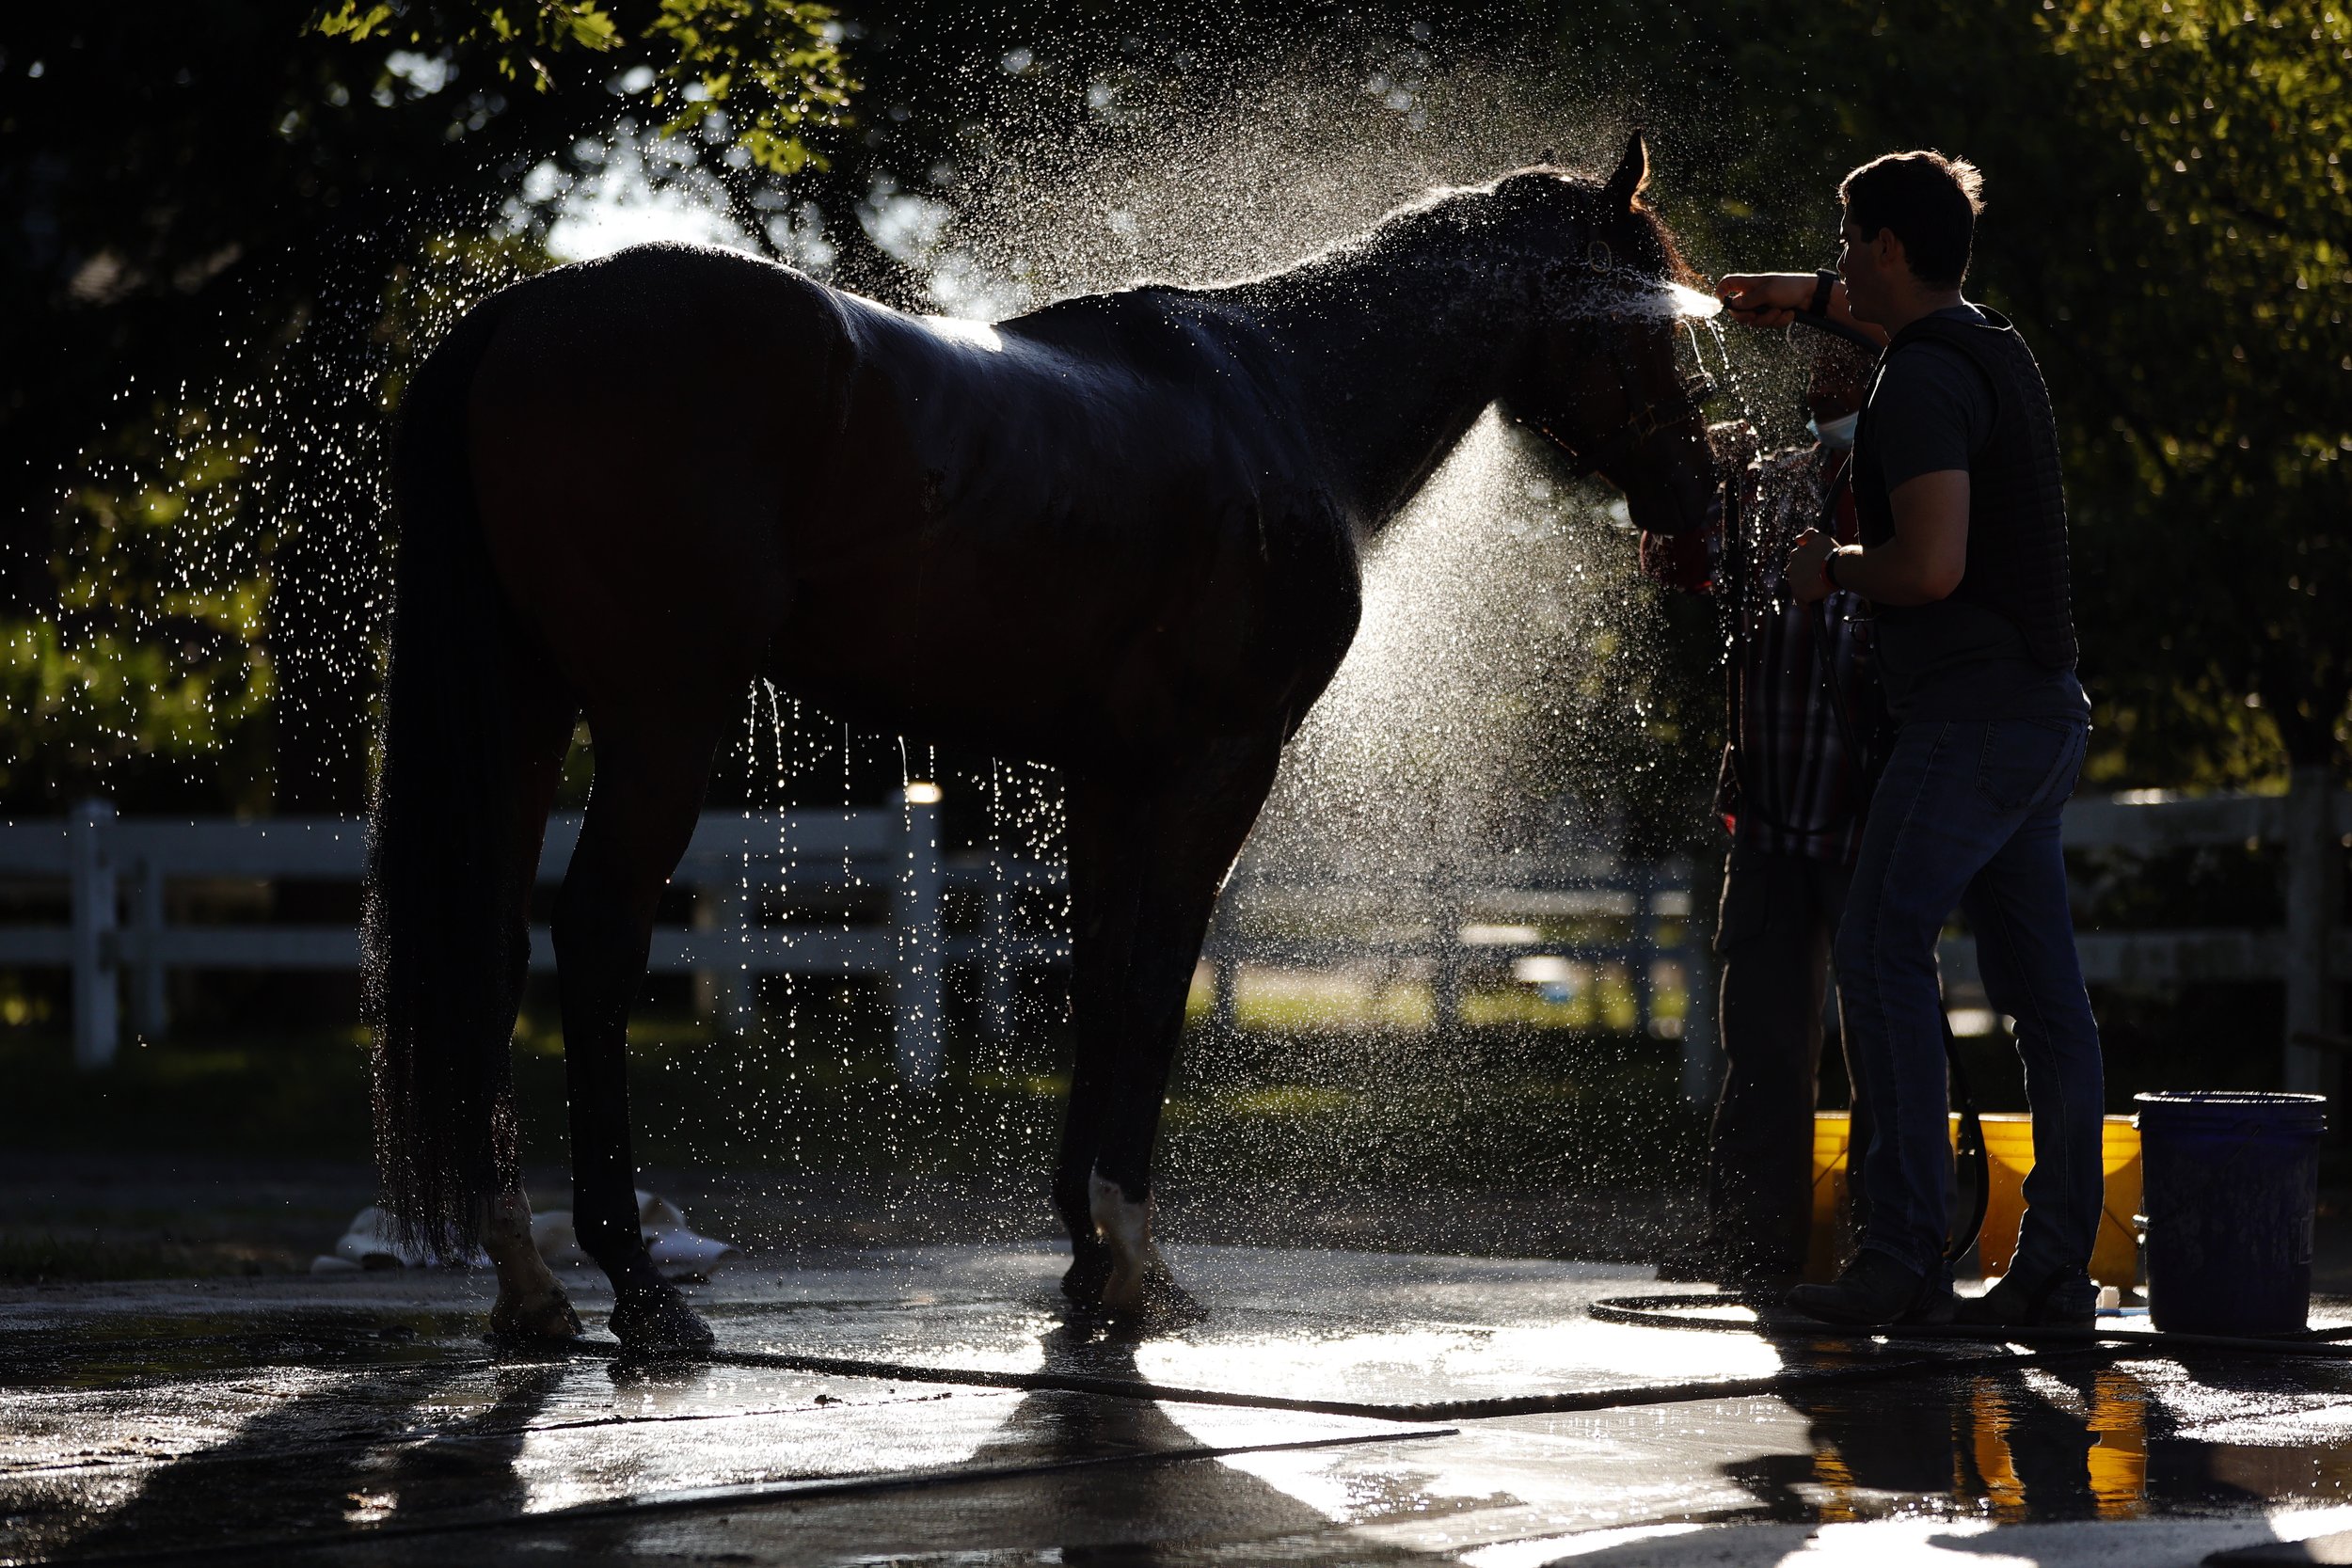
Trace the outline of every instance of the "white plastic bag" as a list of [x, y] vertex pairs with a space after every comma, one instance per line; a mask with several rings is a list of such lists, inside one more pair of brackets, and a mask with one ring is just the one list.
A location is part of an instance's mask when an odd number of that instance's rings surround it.
[[[740, 1255], [732, 1243], [693, 1233], [679, 1209], [667, 1198], [641, 1190], [636, 1193], [641, 1228], [656, 1268], [668, 1277], [700, 1275], [718, 1263]], [[311, 1273], [324, 1274], [431, 1265], [437, 1261], [421, 1249], [401, 1243], [394, 1235], [389, 1213], [373, 1205], [357, 1215], [332, 1254], [314, 1258]], [[532, 1215], [531, 1229], [533, 1244], [550, 1266], [585, 1266], [592, 1261], [579, 1246], [570, 1210], [553, 1210]], [[488, 1265], [487, 1255], [479, 1249], [453, 1266], [480, 1267]]]
[[311, 1272], [317, 1274], [427, 1266], [481, 1267], [489, 1264], [487, 1255], [479, 1248], [456, 1260], [437, 1259], [423, 1248], [404, 1243], [396, 1236], [390, 1215], [379, 1207], [371, 1206], [358, 1212], [330, 1255], [314, 1258]]

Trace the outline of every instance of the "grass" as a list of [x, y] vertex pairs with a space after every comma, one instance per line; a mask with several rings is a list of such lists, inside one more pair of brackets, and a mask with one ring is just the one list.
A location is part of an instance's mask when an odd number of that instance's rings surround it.
[[[1462, 1028], [1432, 1032], [1427, 984], [1409, 979], [1381, 987], [1355, 974], [1245, 969], [1239, 980], [1239, 1034], [1223, 1039], [1206, 1030], [1204, 986], [1170, 1094], [1168, 1158], [1258, 1171], [1294, 1153], [1333, 1172], [1432, 1171], [1431, 1180], [1486, 1180], [1502, 1171], [1625, 1162], [1629, 1174], [1654, 1175], [1661, 1162], [1642, 1140], [1675, 1125], [1676, 1046], [1632, 1037], [1633, 997], [1623, 976], [1605, 970], [1565, 1000], [1547, 1001], [1534, 987], [1486, 984], [1464, 995]], [[653, 997], [631, 1022], [631, 1112], [637, 1157], [646, 1164], [756, 1165], [806, 1171], [866, 1169], [947, 1175], [1042, 1165], [1056, 1144], [1067, 1085], [1067, 1039], [1055, 997], [1031, 1006], [1021, 1039], [999, 1043], [950, 1029], [947, 1081], [936, 1097], [912, 1096], [897, 1084], [886, 1010], [871, 989], [805, 983], [795, 996], [771, 991], [757, 1039], [720, 1037], [679, 994]], [[144, 1149], [366, 1161], [370, 1155], [367, 1045], [357, 1029], [236, 1030], [217, 1024], [164, 1042], [129, 1044], [110, 1069], [81, 1073], [56, 1031], [0, 1030], [0, 1063], [13, 1092], [0, 1098], [0, 1148], [22, 1151]], [[517, 1030], [514, 1069], [525, 1159], [559, 1163], [568, 1156], [562, 1042], [548, 998], [535, 995]], [[1423, 1145], [1434, 1129], [1482, 1152], [1470, 1162]], [[1217, 1148], [1216, 1161], [1190, 1160], [1186, 1142]]]
[[[1433, 990], [1425, 980], [1401, 978], [1384, 982], [1359, 972], [1279, 970], [1244, 965], [1235, 978], [1234, 1017], [1241, 1030], [1289, 1035], [1358, 1030], [1426, 1031], [1437, 1017]], [[1474, 1028], [1502, 1026], [1609, 1033], [1631, 1032], [1640, 1022], [1632, 982], [1618, 966], [1595, 966], [1597, 972], [1563, 999], [1551, 999], [1536, 987], [1518, 983], [1467, 987], [1458, 1006], [1461, 1022]], [[1198, 977], [1187, 1001], [1187, 1020], [1197, 1027], [1206, 1022], [1213, 1004], [1209, 982]], [[1661, 1018], [1681, 1019], [1686, 997], [1670, 986], [1657, 992], [1653, 1011]]]
[[[1186, 1041], [1168, 1106], [1157, 1167], [1170, 1189], [1245, 1197], [1251, 1192], [1661, 1189], [1693, 1179], [1703, 1127], [1675, 1095], [1678, 1054], [1672, 1043], [1582, 1028], [1470, 997], [1473, 1026], [1441, 1033], [1353, 1022], [1309, 1011], [1302, 992], [1295, 1013], [1244, 1009], [1249, 1027], [1225, 1037], [1196, 1030]], [[109, 1070], [81, 1073], [56, 1034], [0, 1030], [0, 1147], [20, 1157], [19, 1198], [0, 1188], [0, 1283], [266, 1273], [305, 1266], [342, 1214], [264, 1217], [230, 1180], [188, 1215], [132, 1212], [127, 1196], [101, 1212], [44, 1209], [38, 1155], [176, 1154], [330, 1163], [343, 1187], [364, 1187], [370, 1143], [367, 1053], [349, 1028], [191, 1037], [127, 1048]], [[1009, 1044], [950, 1032], [947, 1077], [935, 1096], [916, 1096], [897, 1084], [885, 1018], [878, 1006], [818, 1006], [814, 997], [797, 1019], [771, 1009], [762, 1039], [723, 1039], [683, 1006], [651, 1007], [631, 1030], [631, 1113], [636, 1158], [644, 1168], [755, 1169], [788, 1176], [1040, 1181], [1054, 1158], [1068, 1085], [1064, 1031], [1041, 1027]], [[525, 1162], [558, 1168], [568, 1161], [563, 1057], [551, 1019], [535, 1011], [519, 1033], [514, 1060]]]
[[0, 1097], [0, 1146], [15, 1152], [106, 1149], [254, 1153], [300, 1158], [363, 1159], [370, 1157], [367, 1053], [345, 1031], [260, 1036], [236, 1043], [204, 1039], [128, 1046], [109, 1070], [86, 1073], [75, 1069], [64, 1039], [10, 1031], [0, 1035], [0, 1066], [11, 1091]]

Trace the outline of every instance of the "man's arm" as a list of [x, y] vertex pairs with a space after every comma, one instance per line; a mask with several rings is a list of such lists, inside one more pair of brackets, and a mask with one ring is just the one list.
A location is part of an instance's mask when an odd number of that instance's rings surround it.
[[1965, 570], [1971, 479], [1967, 469], [1942, 469], [1917, 475], [1890, 491], [1895, 537], [1875, 548], [1854, 546], [1833, 548], [1829, 537], [1808, 529], [1792, 549], [1787, 568], [1791, 590], [1800, 601], [1814, 602], [1834, 590], [1824, 568], [1829, 557], [1836, 556], [1835, 587], [1853, 592], [1878, 604], [1905, 607], [1945, 599], [1959, 586]]
[[[1819, 275], [1811, 274], [1727, 275], [1718, 282], [1717, 293], [1735, 321], [1759, 327], [1778, 327], [1791, 325], [1798, 311], [1809, 309], [1819, 289]], [[1835, 281], [1830, 288], [1823, 313], [1828, 319], [1855, 329], [1883, 346], [1891, 341], [1883, 327], [1852, 317], [1843, 281]]]

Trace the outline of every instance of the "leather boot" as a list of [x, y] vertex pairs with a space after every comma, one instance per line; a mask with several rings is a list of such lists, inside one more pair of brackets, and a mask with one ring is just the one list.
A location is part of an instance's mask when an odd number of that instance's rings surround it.
[[1959, 1323], [1987, 1326], [2090, 1328], [2096, 1324], [2097, 1289], [2084, 1269], [2060, 1269], [2030, 1273], [2013, 1270], [1979, 1297], [1958, 1301], [1955, 1316]]
[[1926, 1277], [1876, 1248], [1865, 1248], [1836, 1279], [1827, 1284], [1800, 1284], [1787, 1293], [1787, 1306], [1820, 1321], [1843, 1326], [1874, 1327], [1894, 1324], [1935, 1324], [1952, 1322], [1955, 1300], [1939, 1275]]

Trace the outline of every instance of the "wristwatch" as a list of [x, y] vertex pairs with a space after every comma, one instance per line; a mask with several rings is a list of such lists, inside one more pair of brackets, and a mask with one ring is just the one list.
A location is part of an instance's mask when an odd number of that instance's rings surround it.
[[1817, 284], [1808, 310], [1809, 314], [1819, 317], [1827, 317], [1832, 288], [1837, 282], [1837, 274], [1829, 268], [1818, 269], [1815, 276]]
[[1835, 547], [1823, 558], [1822, 572], [1823, 578], [1833, 592], [1844, 592], [1843, 586], [1836, 578], [1835, 569], [1836, 563], [1840, 557], [1840, 552]]

